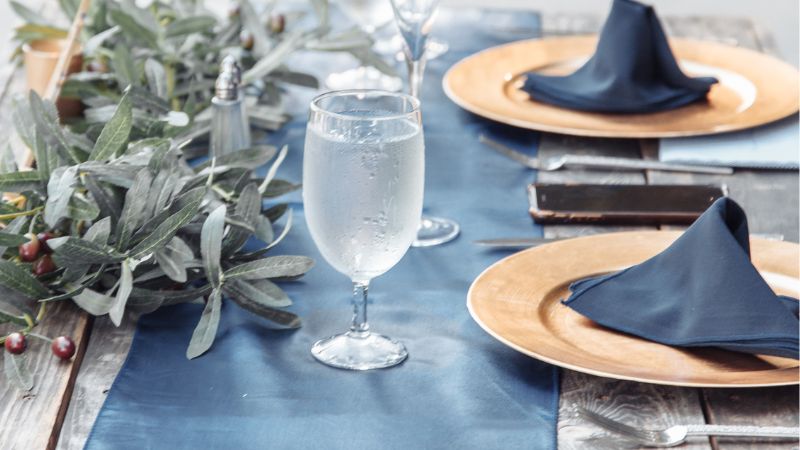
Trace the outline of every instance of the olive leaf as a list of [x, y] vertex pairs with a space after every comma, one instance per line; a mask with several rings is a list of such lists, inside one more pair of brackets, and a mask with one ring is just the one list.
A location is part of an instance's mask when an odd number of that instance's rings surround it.
[[217, 288], [212, 291], [206, 304], [200, 319], [194, 331], [189, 345], [185, 356], [189, 359], [193, 359], [205, 353], [212, 346], [219, 325], [221, 305], [221, 291]]
[[299, 328], [301, 325], [301, 319], [296, 315], [290, 312], [266, 306], [248, 297], [241, 295], [241, 292], [238, 292], [239, 295], [231, 295], [231, 299], [244, 309], [267, 319], [273, 322], [288, 328]]
[[99, 161], [105, 161], [114, 156], [124, 148], [129, 138], [132, 126], [132, 110], [131, 101], [127, 92], [120, 101], [112, 117], [104, 126], [100, 135], [97, 140], [89, 157], [90, 160]]
[[289, 207], [289, 205], [285, 203], [280, 203], [276, 205], [271, 206], [264, 211], [264, 215], [269, 221], [273, 223], [278, 221], [283, 215]]
[[[3, 236], [5, 238], [6, 235], [13, 236], [17, 236], [23, 229], [27, 221], [27, 217], [22, 216], [14, 219], [2, 230], [0, 230], [0, 236]], [[6, 251], [9, 246], [15, 246], [20, 244], [0, 244], [0, 257], [2, 257]]]
[[34, 384], [32, 375], [26, 365], [26, 358], [24, 354], [20, 355], [16, 355], [6, 351], [4, 351], [4, 371], [6, 378], [11, 384], [20, 389], [26, 391], [30, 391], [33, 387]]
[[0, 174], [0, 191], [5, 192], [25, 192], [37, 189], [45, 179], [38, 171], [23, 171], [21, 172], [16, 172]]
[[55, 168], [51, 174], [50, 180], [47, 185], [47, 200], [44, 210], [44, 222], [53, 229], [60, 219], [69, 215], [69, 203], [73, 193], [77, 182], [76, 174], [77, 170], [77, 166], [63, 167]]
[[288, 146], [284, 145], [281, 149], [278, 155], [268, 171], [259, 188], [259, 192], [263, 195], [273, 180], [276, 174], [278, 169], [282, 163], [286, 156], [288, 152]]
[[130, 260], [126, 259], [121, 263], [121, 275], [119, 281], [119, 285], [116, 296], [109, 310], [109, 317], [114, 325], [119, 326], [121, 323], [127, 302], [133, 287], [133, 280], [132, 271], [130, 265]]
[[103, 187], [95, 180], [94, 176], [85, 176], [83, 179], [84, 186], [86, 187], [99, 210], [99, 214], [103, 217], [109, 219], [113, 225], [115, 225], [120, 216], [121, 210], [120, 202], [114, 196], [114, 194]]
[[108, 243], [108, 239], [111, 231], [111, 222], [110, 217], [106, 217], [96, 222], [88, 229], [84, 235], [84, 239], [99, 245], [104, 245]]
[[[111, 63], [118, 82], [121, 86], [127, 86], [138, 85], [140, 76], [137, 68], [135, 64], [129, 48], [126, 43], [120, 43], [115, 46], [113, 56], [111, 59]], [[89, 121], [89, 110], [85, 110], [84, 114]]]
[[148, 86], [153, 94], [160, 98], [165, 99], [167, 98], [167, 85], [166, 72], [162, 63], [153, 58], [148, 58], [145, 62], [144, 68]]
[[142, 214], [145, 208], [152, 180], [152, 176], [150, 172], [147, 168], [143, 168], [137, 172], [133, 185], [126, 193], [125, 199], [125, 203], [120, 216], [117, 234], [117, 249], [120, 250], [124, 249], [128, 246], [130, 238], [136, 228], [146, 219]]
[[119, 26], [124, 34], [128, 37], [134, 40], [139, 40], [149, 47], [158, 47], [157, 37], [150, 27], [143, 25], [142, 22], [132, 15], [130, 9], [123, 11], [122, 8], [113, 8], [108, 12], [114, 23]]
[[[218, 157], [214, 162], [215, 167], [221, 167], [232, 168], [237, 167], [250, 169], [254, 169], [263, 165], [269, 161], [275, 155], [277, 150], [274, 146], [265, 145], [261, 145], [250, 148], [241, 150]], [[210, 160], [196, 166], [196, 170], [201, 171], [211, 166], [212, 161]]]
[[213, 28], [217, 23], [217, 19], [210, 16], [192, 16], [190, 17], [180, 18], [170, 23], [165, 30], [165, 36], [168, 38], [179, 37], [195, 33], [207, 32], [213, 32]]
[[71, 260], [72, 262], [84, 264], [102, 264], [119, 262], [124, 259], [124, 255], [116, 252], [111, 249], [107, 249], [101, 244], [88, 240], [71, 236], [48, 239], [48, 246], [53, 249], [55, 253], [64, 259]]
[[29, 241], [29, 239], [21, 235], [16, 234], [12, 234], [5, 232], [0, 232], [0, 248], [4, 248], [10, 246], [17, 246], [25, 243]]
[[97, 316], [108, 314], [111, 308], [115, 298], [92, 290], [85, 287], [80, 293], [72, 297], [73, 301], [80, 307], [91, 314]]
[[226, 280], [238, 278], [245, 280], [251, 280], [268, 278], [289, 277], [296, 277], [305, 273], [313, 267], [314, 263], [312, 259], [304, 256], [274, 256], [245, 263], [232, 268], [224, 272], [224, 277]]
[[[261, 204], [262, 201], [255, 183], [250, 183], [242, 190], [240, 194], [234, 210], [234, 215], [241, 217], [247, 224], [254, 224], [260, 216]], [[251, 233], [248, 232], [238, 227], [232, 227], [230, 231], [224, 240], [222, 250], [223, 254], [228, 255], [240, 249], [245, 243]]]
[[211, 212], [202, 226], [200, 246], [202, 258], [205, 269], [206, 275], [211, 285], [218, 289], [221, 283], [221, 248], [224, 228], [224, 224], [226, 209], [225, 205], [221, 205]]
[[250, 310], [256, 309], [259, 306], [269, 308], [280, 308], [290, 306], [292, 303], [288, 296], [275, 284], [267, 280], [262, 280], [249, 282], [235, 279], [226, 281], [223, 287], [223, 292], [232, 298], [238, 304], [250, 303], [255, 304], [251, 307], [246, 308]]
[[[58, 115], [54, 103], [43, 101], [35, 91], [31, 90], [29, 96], [30, 112], [35, 124], [35, 128], [39, 135], [38, 137], [44, 139], [49, 142], [52, 141], [57, 151], [63, 154], [64, 159], [71, 159], [73, 163], [79, 163], [83, 161], [82, 157], [76, 153], [71, 144], [67, 141], [63, 131], [59, 125]], [[51, 150], [50, 155], [55, 157], [56, 153]]]
[[95, 219], [100, 214], [100, 210], [97, 204], [90, 200], [80, 193], [74, 193], [72, 197], [69, 200], [66, 217], [76, 220], [90, 221]]
[[[186, 205], [176, 213], [168, 218], [157, 227], [151, 234], [136, 245], [130, 252], [131, 257], [138, 258], [143, 256], [159, 248], [167, 242], [171, 240], [178, 230], [180, 228], [194, 218], [200, 206], [200, 199]], [[222, 206], [223, 210], [222, 214], [224, 215], [224, 206]]]
[[10, 0], [10, 5], [14, 11], [19, 17], [28, 22], [34, 24], [47, 25], [47, 24], [42, 15], [32, 10], [26, 6], [16, 1]]
[[46, 297], [50, 295], [49, 290], [27, 270], [25, 270], [22, 266], [7, 260], [0, 260], [0, 285], [15, 291], [31, 299], [37, 299]]

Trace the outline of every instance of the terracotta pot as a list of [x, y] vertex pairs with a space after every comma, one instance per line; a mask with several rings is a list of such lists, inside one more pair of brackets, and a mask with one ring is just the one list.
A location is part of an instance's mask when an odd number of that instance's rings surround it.
[[[43, 39], [24, 44], [23, 49], [26, 78], [28, 88], [33, 90], [42, 96], [54, 71], [61, 51], [65, 42], [61, 39]], [[65, 98], [58, 97], [56, 104], [61, 119], [79, 116], [83, 110], [83, 105], [79, 99]], [[68, 68], [68, 73], [75, 73], [81, 71], [82, 65], [82, 55], [78, 52], [71, 58]]]

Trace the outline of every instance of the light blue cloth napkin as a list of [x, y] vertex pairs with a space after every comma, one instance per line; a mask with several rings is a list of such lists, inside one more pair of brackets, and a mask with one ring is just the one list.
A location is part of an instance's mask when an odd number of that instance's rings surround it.
[[667, 162], [674, 162], [729, 166], [735, 167], [772, 168], [784, 168], [788, 169], [800, 167], [800, 127], [797, 114], [788, 118], [757, 128], [737, 132], [697, 137], [662, 139], [660, 143], [659, 160]]

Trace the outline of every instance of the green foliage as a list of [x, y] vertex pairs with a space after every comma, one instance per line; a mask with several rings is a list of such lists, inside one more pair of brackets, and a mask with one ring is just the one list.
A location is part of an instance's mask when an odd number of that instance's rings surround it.
[[[51, 153], [92, 149], [88, 161], [76, 163], [68, 158], [56, 158], [46, 184], [38, 171], [0, 173], [0, 187], [22, 191], [26, 198], [24, 207], [4, 202], [1, 216], [10, 221], [0, 235], [0, 250], [27, 242], [26, 231], [49, 230], [60, 236], [47, 241], [60, 270], [46, 277], [35, 277], [26, 266], [14, 261], [14, 252], [0, 261], [0, 286], [27, 300], [51, 302], [73, 298], [76, 304], [95, 315], [108, 314], [116, 325], [122, 322], [126, 311], [151, 310], [163, 305], [191, 301], [212, 292], [187, 355], [195, 358], [211, 347], [224, 295], [244, 308], [284, 326], [299, 326], [297, 316], [277, 310], [292, 303], [283, 291], [268, 279], [293, 279], [309, 271], [314, 261], [304, 256], [262, 256], [267, 250], [284, 236], [291, 225], [290, 216], [276, 240], [271, 225], [287, 211], [285, 204], [262, 210], [261, 185], [268, 191], [287, 182], [273, 178], [286, 151], [267, 146], [254, 147], [193, 168], [186, 163], [178, 140], [163, 137], [158, 131], [133, 141], [130, 135], [131, 96], [124, 94], [94, 142], [70, 145], [70, 149], [59, 148], [49, 132], [71, 133], [60, 126], [37, 129], [37, 135], [53, 145], [43, 146], [45, 160]], [[266, 246], [255, 255], [241, 250], [251, 236], [263, 237]], [[258, 178], [253, 171], [271, 160], [275, 159], [265, 178]], [[42, 110], [53, 108], [51, 103], [32, 96]], [[17, 316], [3, 313], [0, 322], [14, 321]], [[206, 279], [209, 289], [192, 287]]]
[[[348, 52], [383, 71], [395, 75], [394, 69], [371, 50], [373, 38], [356, 26], [343, 30], [333, 30], [330, 25], [327, 0], [308, 0], [317, 24], [302, 20], [307, 12], [286, 14], [286, 29], [277, 34], [267, 28], [270, 15], [280, 13], [278, 2], [269, 2], [256, 9], [250, 0], [239, 0], [240, 13], [226, 18], [218, 18], [196, 1], [154, 2], [149, 8], [138, 8], [132, 0], [94, 0], [88, 13], [81, 39], [86, 71], [71, 75], [63, 87], [62, 95], [82, 98], [89, 107], [86, 112], [86, 124], [109, 121], [111, 115], [130, 126], [113, 126], [116, 136], [105, 134], [95, 149], [91, 149], [91, 160], [100, 160], [115, 151], [129, 127], [133, 137], [138, 138], [159, 128], [166, 136], [202, 134], [209, 125], [210, 115], [202, 113], [210, 103], [220, 62], [225, 55], [234, 54], [244, 66], [243, 81], [256, 102], [248, 110], [253, 125], [270, 130], [278, 128], [288, 119], [281, 106], [285, 84], [317, 88], [320, 84], [314, 76], [288, 68], [285, 61], [297, 50]], [[11, 1], [12, 10], [27, 23], [16, 30], [15, 39], [21, 43], [44, 38], [64, 38], [66, 30], [49, 25], [36, 13], [17, 1]], [[60, 4], [64, 16], [70, 21], [75, 14], [75, 0], [62, 0]], [[127, 89], [133, 114], [129, 114], [130, 106], [125, 102], [115, 114], [111, 107]], [[243, 31], [254, 37], [254, 45], [251, 51], [242, 47], [239, 37]], [[110, 68], [110, 74], [96, 71], [98, 67]], [[189, 126], [175, 126], [175, 121], [186, 122]]]
[[[297, 50], [346, 51], [391, 73], [392, 69], [371, 52], [372, 38], [356, 28], [332, 32], [326, 0], [310, 0], [317, 24], [299, 20], [303, 14], [287, 14], [286, 30], [276, 34], [265, 27], [270, 15], [279, 12], [275, 1], [258, 10], [247, 0], [240, 0], [241, 13], [225, 19], [216, 18], [194, 0], [154, 2], [147, 8], [138, 8], [132, 0], [94, 0], [80, 36], [85, 70], [67, 78], [60, 95], [81, 99], [86, 107], [83, 117], [61, 126], [54, 104], [33, 94], [15, 102], [12, 117], [20, 139], [36, 156], [36, 169], [20, 172], [8, 155], [0, 156], [0, 192], [21, 193], [21, 197], [0, 202], [0, 302], [0, 321], [30, 330], [40, 321], [46, 303], [71, 300], [92, 315], [107, 315], [119, 325], [127, 313], [147, 313], [164, 306], [205, 299], [205, 306], [185, 354], [189, 359], [202, 355], [213, 345], [224, 301], [232, 301], [246, 310], [287, 328], [300, 327], [300, 317], [283, 309], [293, 303], [273, 280], [294, 280], [312, 267], [313, 261], [305, 256], [267, 255], [291, 230], [292, 212], [282, 203], [263, 209], [262, 203], [301, 187], [275, 177], [288, 149], [260, 145], [191, 168], [184, 153], [185, 144], [208, 133], [214, 82], [223, 56], [233, 53], [243, 65], [252, 125], [269, 131], [281, 126], [289, 118], [281, 106], [286, 84], [318, 88], [317, 78], [286, 66], [286, 59]], [[58, 236], [48, 241], [58, 270], [38, 277], [17, 258], [17, 246], [28, 240], [27, 233], [49, 231]], [[19, 0], [10, 0], [11, 7], [26, 23], [15, 30], [19, 44], [42, 38], [63, 38], [67, 30], [52, 26]], [[33, 382], [22, 358], [6, 355], [5, 372], [11, 383], [29, 390]], [[58, 0], [64, 15], [71, 20], [77, 10], [79, 0]], [[245, 30], [256, 39], [252, 50], [241, 48], [240, 33]], [[264, 241], [261, 249], [245, 253], [243, 244], [253, 237]], [[255, 175], [255, 169], [272, 162], [264, 178]]]

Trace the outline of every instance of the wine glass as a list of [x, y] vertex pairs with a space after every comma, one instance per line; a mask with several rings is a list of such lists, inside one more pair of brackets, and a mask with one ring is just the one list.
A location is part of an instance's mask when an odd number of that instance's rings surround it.
[[[325, 83], [327, 87], [334, 90], [351, 89], [379, 89], [393, 91], [398, 91], [402, 89], [402, 79], [388, 75], [373, 67], [362, 64], [355, 68], [329, 74], [326, 78]], [[337, 0], [336, 5], [366, 33], [374, 37], [376, 30], [389, 23], [392, 19], [391, 9], [384, 2], [376, 0]], [[381, 42], [376, 42], [376, 46], [381, 45]]]
[[303, 167], [303, 194], [305, 215], [311, 236], [325, 260], [339, 272], [350, 277], [353, 283], [353, 316], [349, 331], [316, 342], [312, 348], [312, 355], [322, 363], [339, 368], [361, 370], [389, 367], [402, 362], [408, 354], [402, 343], [370, 331], [366, 315], [368, 286], [371, 279], [388, 271], [404, 256], [415, 237], [421, 214], [424, 180], [424, 145], [418, 100], [405, 94], [374, 90], [350, 90], [322, 94], [311, 102], [305, 145]]
[[[396, 22], [404, 41], [404, 52], [408, 69], [409, 87], [410, 94], [419, 100], [421, 90], [425, 61], [425, 53], [427, 46], [427, 42], [435, 17], [438, 5], [438, 0], [391, 0]], [[411, 246], [422, 247], [437, 245], [451, 241], [459, 234], [460, 228], [456, 222], [446, 218], [427, 216], [423, 216], [418, 230], [417, 237]]]

